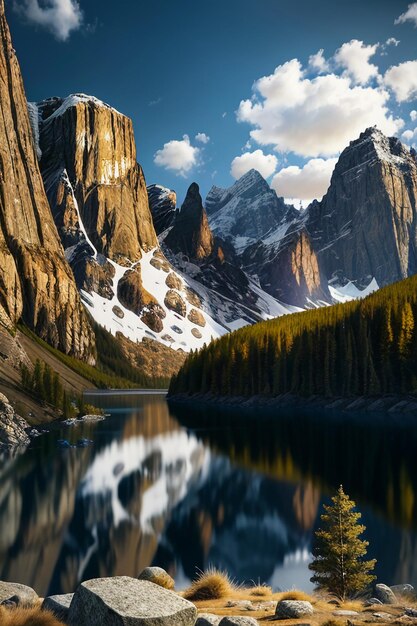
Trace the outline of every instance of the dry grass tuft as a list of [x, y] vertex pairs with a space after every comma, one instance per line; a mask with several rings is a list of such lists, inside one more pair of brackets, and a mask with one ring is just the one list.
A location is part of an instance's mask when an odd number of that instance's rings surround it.
[[252, 587], [248, 588], [248, 594], [253, 597], [262, 598], [270, 597], [272, 594], [272, 588], [265, 584], [261, 584], [263, 585], [255, 585]]
[[358, 600], [347, 600], [345, 601], [340, 603], [340, 609], [360, 612], [364, 610], [364, 605], [362, 601]]
[[331, 618], [321, 624], [321, 626], [344, 626], [344, 622], [343, 621]]
[[23, 608], [7, 609], [0, 607], [0, 622], [1, 626], [65, 626], [62, 622], [55, 618], [53, 614], [48, 611], [41, 610], [40, 608], [26, 609]]
[[215, 569], [211, 569], [201, 573], [192, 583], [189, 588], [184, 591], [183, 596], [186, 599], [192, 601], [198, 601], [213, 600], [232, 597], [230, 596], [234, 594], [236, 588], [226, 573]]
[[312, 597], [312, 596], [300, 590], [291, 590], [289, 591], [283, 592], [283, 593], [279, 595], [279, 600], [287, 600], [308, 601], [312, 603], [316, 600]]

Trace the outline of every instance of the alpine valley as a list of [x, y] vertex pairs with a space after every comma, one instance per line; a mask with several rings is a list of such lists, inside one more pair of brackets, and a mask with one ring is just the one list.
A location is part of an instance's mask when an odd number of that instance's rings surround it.
[[157, 184], [146, 186], [145, 175], [139, 163], [131, 119], [93, 96], [78, 94], [27, 103], [22, 78], [5, 17], [4, 0], [0, 0], [0, 66], [3, 79], [0, 83], [0, 319], [2, 338], [11, 345], [0, 354], [3, 375], [11, 378], [3, 391], [17, 380], [8, 373], [31, 361], [27, 353], [35, 336], [68, 357], [102, 369], [104, 358], [97, 339], [112, 334], [118, 349], [132, 367], [150, 377], [168, 378], [180, 368], [186, 353], [243, 326], [287, 314], [361, 298], [380, 288], [417, 272], [417, 161], [415, 152], [403, 146], [398, 139], [384, 136], [376, 127], [366, 129], [342, 151], [325, 196], [301, 211], [285, 203], [255, 169], [247, 172], [228, 189], [211, 188], [204, 203], [197, 183], [192, 183], [180, 208], [174, 191]]

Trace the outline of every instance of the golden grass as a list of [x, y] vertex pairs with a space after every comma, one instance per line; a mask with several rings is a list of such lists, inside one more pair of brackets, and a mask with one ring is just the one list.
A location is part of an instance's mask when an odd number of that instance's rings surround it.
[[263, 585], [253, 585], [255, 586], [247, 588], [247, 592], [251, 597], [260, 598], [270, 598], [272, 594], [272, 588], [265, 584], [261, 584]]
[[347, 600], [345, 601], [340, 603], [339, 609], [344, 610], [348, 610], [360, 612], [364, 609], [364, 605], [362, 601], [358, 600]]
[[55, 618], [53, 614], [48, 611], [41, 610], [39, 607], [30, 609], [21, 608], [7, 609], [0, 607], [0, 622], [1, 626], [65, 626], [62, 622]]
[[215, 569], [211, 569], [205, 572], [202, 572], [182, 594], [185, 599], [192, 601], [199, 601], [216, 600], [233, 596], [236, 590], [236, 586], [232, 582], [226, 573]]
[[281, 600], [288, 600], [307, 601], [311, 603], [315, 602], [317, 599], [308, 594], [300, 590], [291, 590], [279, 594], [278, 599]]

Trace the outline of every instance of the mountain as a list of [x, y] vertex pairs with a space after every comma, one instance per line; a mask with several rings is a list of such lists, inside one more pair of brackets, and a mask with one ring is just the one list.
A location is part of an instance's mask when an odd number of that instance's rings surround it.
[[165, 239], [165, 243], [174, 253], [180, 252], [196, 260], [207, 258], [213, 253], [214, 245], [214, 239], [213, 234], [209, 226], [206, 212], [204, 208], [197, 183], [193, 183], [189, 188], [185, 199], [180, 211], [176, 215], [171, 229]]
[[225, 189], [213, 186], [206, 197], [205, 206], [209, 219], [211, 229], [215, 235], [231, 242], [236, 252], [240, 252], [250, 244], [258, 241], [274, 230], [292, 208], [285, 205], [283, 199], [278, 197], [258, 171], [251, 169], [229, 188]]
[[161, 234], [159, 238], [165, 254], [175, 268], [191, 283], [193, 288], [200, 296], [204, 307], [209, 311], [213, 318], [227, 330], [232, 330], [250, 323], [291, 312], [297, 310], [280, 302], [262, 290], [257, 282], [245, 273], [231, 243], [215, 236], [210, 228], [197, 183], [191, 183], [184, 202], [180, 210], [176, 212], [173, 225]]
[[177, 197], [175, 191], [169, 189], [160, 185], [155, 184], [147, 186], [148, 193], [149, 205], [152, 215], [154, 227], [158, 236], [169, 227], [172, 226], [175, 217]]
[[[185, 351], [199, 347], [230, 330], [208, 304], [210, 298], [200, 284], [170, 263], [159, 246], [149, 206], [148, 194], [142, 169], [137, 162], [136, 147], [131, 120], [97, 98], [83, 94], [73, 94], [64, 99], [56, 97], [31, 105], [34, 137], [45, 187], [67, 258], [71, 265], [85, 306], [95, 320], [114, 335], [119, 333], [135, 344], [154, 339], [168, 348]], [[198, 256], [211, 253], [212, 237], [211, 231], [202, 229], [200, 239], [192, 240], [192, 234], [198, 225], [191, 220], [188, 232], [192, 253]], [[207, 219], [202, 212], [200, 216], [208, 230]], [[133, 350], [126, 346], [126, 351], [129, 355]], [[168, 193], [171, 203], [175, 195]]]
[[308, 211], [306, 226], [311, 238], [323, 272], [333, 282], [354, 281], [357, 286], [364, 287], [374, 278], [380, 287], [416, 273], [417, 269], [416, 245], [417, 241], [417, 162], [415, 153], [411, 152], [395, 137], [388, 138], [376, 128], [368, 128], [342, 152], [336, 165], [328, 192], [320, 202], [313, 202]]
[[19, 65], [11, 40], [4, 9], [4, 0], [0, 0], [0, 66], [2, 79], [0, 83], [0, 164], [0, 321], [8, 327], [13, 327], [21, 320], [49, 343], [66, 353], [91, 362], [95, 359], [94, 337], [85, 312], [82, 306], [71, 269], [65, 259], [64, 254], [44, 189], [35, 151], [25, 94]]

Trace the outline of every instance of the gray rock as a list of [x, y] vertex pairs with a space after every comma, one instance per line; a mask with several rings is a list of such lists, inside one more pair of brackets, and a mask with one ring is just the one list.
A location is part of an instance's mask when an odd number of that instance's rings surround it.
[[405, 611], [405, 615], [407, 615], [409, 617], [417, 618], [417, 609], [413, 608], [406, 608]]
[[395, 617], [394, 615], [384, 612], [377, 612], [372, 614], [373, 616], [374, 617], [384, 620], [384, 621], [394, 619]]
[[393, 594], [408, 595], [414, 596], [415, 592], [414, 587], [410, 584], [398, 584], [400, 585], [396, 585], [390, 586], [390, 589], [395, 593]]
[[68, 622], [70, 626], [79, 626], [86, 624], [93, 626], [194, 626], [197, 615], [197, 608], [191, 603], [172, 592], [147, 581], [135, 579], [125, 576], [95, 579], [81, 583], [75, 593], [70, 608]]
[[31, 427], [21, 416], [17, 415], [13, 407], [6, 396], [0, 393], [0, 446], [10, 447], [19, 446], [26, 446], [30, 443], [30, 439], [26, 431]]
[[258, 622], [255, 618], [242, 616], [224, 616], [219, 623], [219, 626], [258, 626]]
[[240, 600], [232, 601], [234, 600], [230, 600], [226, 603], [226, 607], [235, 607], [241, 610], [254, 610], [254, 608], [253, 603], [249, 600]]
[[195, 626], [218, 626], [222, 618], [223, 617], [212, 614], [208, 613], [207, 613], [203, 613], [198, 615], [197, 620], [195, 624]]
[[375, 597], [379, 599], [383, 604], [397, 604], [398, 602], [396, 597], [393, 591], [387, 585], [383, 584], [377, 584], [375, 587]]
[[314, 611], [313, 607], [310, 602], [306, 601], [290, 600], [281, 600], [277, 605], [275, 613], [275, 617], [278, 619], [287, 619], [298, 618], [310, 615], [312, 615]]
[[365, 601], [365, 606], [382, 605], [383, 603], [378, 599], [374, 597], [371, 598]]
[[75, 594], [67, 594], [51, 596], [45, 598], [42, 604], [42, 609], [47, 610], [51, 612], [59, 619], [63, 621], [67, 621], [69, 613], [69, 608], [74, 595]]
[[358, 615], [360, 614], [356, 611], [348, 610], [337, 610], [332, 613], [335, 616], [340, 616], [353, 617]]
[[139, 580], [145, 580], [151, 582], [160, 586], [166, 589], [173, 590], [175, 585], [173, 578], [162, 568], [158, 567], [147, 567], [142, 571], [138, 577]]
[[32, 588], [18, 583], [9, 583], [0, 581], [0, 604], [8, 602], [12, 603], [17, 606], [30, 607], [36, 604], [38, 600], [38, 595]]

